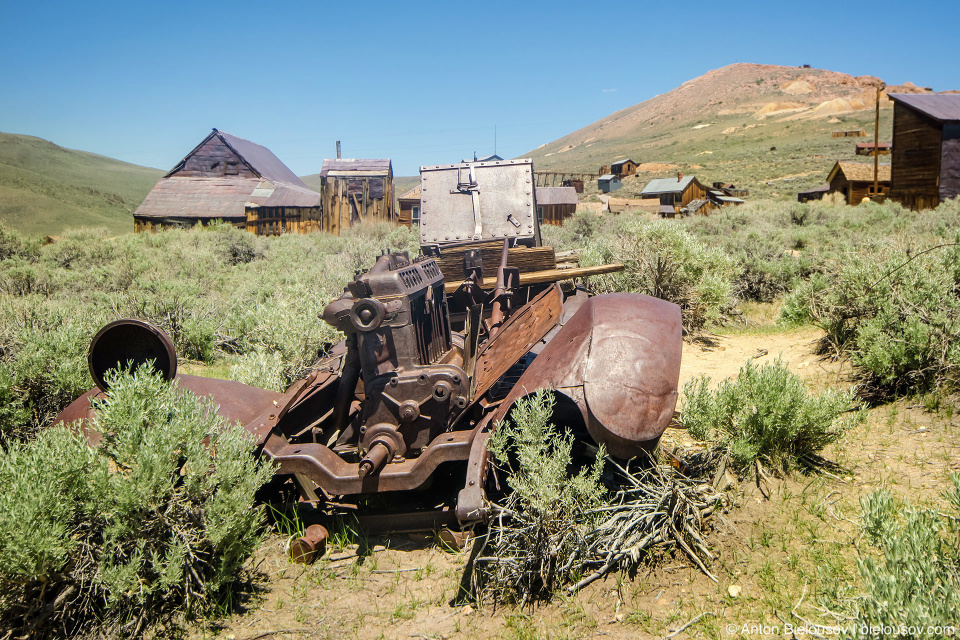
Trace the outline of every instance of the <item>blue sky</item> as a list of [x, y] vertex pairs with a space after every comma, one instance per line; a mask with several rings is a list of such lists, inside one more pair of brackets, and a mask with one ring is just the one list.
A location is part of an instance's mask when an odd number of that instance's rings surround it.
[[512, 158], [619, 110], [669, 90], [709, 70], [737, 62], [810, 66], [859, 75], [876, 75], [892, 85], [909, 81], [938, 90], [960, 89], [960, 40], [955, 33], [960, 7], [956, 0], [929, 2], [684, 2], [451, 2], [199, 2], [61, 2], [0, 0], [0, 131], [35, 135], [64, 146], [169, 170], [214, 127], [267, 146], [299, 175], [318, 172], [324, 158], [335, 156], [335, 141], [342, 140], [344, 157], [391, 157], [396, 175], [415, 175], [420, 165], [447, 163], [494, 152]]

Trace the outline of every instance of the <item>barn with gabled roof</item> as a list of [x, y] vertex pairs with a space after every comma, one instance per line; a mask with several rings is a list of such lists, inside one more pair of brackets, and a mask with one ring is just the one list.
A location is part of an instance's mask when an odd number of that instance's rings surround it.
[[[158, 182], [134, 213], [135, 232], [164, 227], [181, 227], [221, 220], [241, 226], [247, 225], [248, 209], [286, 213], [299, 219], [308, 218], [321, 219], [321, 195], [311, 190], [267, 148], [214, 128], [211, 133]], [[272, 232], [283, 230], [271, 222]]]
[[917, 210], [937, 207], [943, 201], [960, 196], [960, 94], [889, 94], [894, 104], [892, 164], [890, 198], [909, 208]]

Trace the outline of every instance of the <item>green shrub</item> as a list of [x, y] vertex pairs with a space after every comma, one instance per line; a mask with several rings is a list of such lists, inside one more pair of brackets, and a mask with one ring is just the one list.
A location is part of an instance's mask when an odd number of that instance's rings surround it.
[[960, 344], [954, 339], [960, 330], [960, 249], [949, 245], [910, 254], [879, 245], [852, 252], [824, 273], [799, 286], [785, 301], [781, 318], [787, 322], [810, 321], [825, 330], [827, 347], [836, 353], [847, 353], [859, 370], [863, 397], [876, 398], [905, 393], [924, 393], [944, 387], [955, 388], [960, 380]]
[[[861, 634], [865, 637], [932, 638], [926, 629], [957, 624], [960, 607], [960, 476], [952, 474], [953, 488], [944, 495], [948, 505], [947, 511], [914, 508], [892, 498], [888, 491], [879, 489], [861, 499], [862, 515], [861, 525], [865, 538], [872, 548], [863, 553], [858, 565], [865, 592], [858, 605], [858, 627], [895, 628], [893, 633]], [[900, 633], [901, 627], [907, 627], [906, 632]]]
[[228, 426], [211, 404], [141, 371], [134, 375], [111, 375], [111, 395], [96, 405], [94, 428], [104, 436], [99, 449], [91, 449], [83, 438], [62, 427], [45, 431], [33, 442], [12, 444], [0, 457], [0, 481], [5, 488], [0, 498], [0, 619], [7, 630], [39, 637], [54, 633], [67, 636], [90, 632], [137, 636], [155, 622], [209, 613], [233, 590], [243, 564], [261, 540], [259, 510], [253, 508], [254, 492], [272, 476], [272, 469], [253, 458], [253, 442], [239, 426]]
[[477, 579], [480, 584], [478, 592], [496, 600], [516, 601], [522, 604], [551, 597], [555, 589], [570, 580], [579, 568], [574, 562], [577, 555], [583, 556], [588, 535], [600, 520], [600, 514], [591, 510], [600, 506], [604, 491], [600, 482], [605, 455], [602, 447], [591, 465], [570, 476], [569, 469], [574, 436], [569, 432], [561, 432], [550, 423], [554, 402], [553, 392], [541, 391], [531, 397], [519, 400], [510, 415], [510, 420], [499, 423], [490, 436], [489, 449], [507, 474], [507, 482], [512, 491], [498, 521], [499, 532], [488, 541], [490, 562], [484, 563]]
[[716, 441], [728, 450], [733, 464], [740, 472], [750, 472], [754, 464], [758, 462], [785, 473], [839, 438], [845, 430], [862, 417], [861, 411], [844, 418], [843, 413], [851, 406], [852, 394], [830, 389], [818, 395], [809, 394], [802, 380], [778, 360], [759, 368], [749, 361], [741, 368], [735, 381], [722, 381], [716, 391], [709, 390], [709, 378], [703, 376], [685, 384], [681, 419], [691, 436], [702, 441]]
[[598, 291], [630, 291], [654, 296], [677, 304], [681, 307], [684, 328], [688, 332], [696, 332], [709, 322], [719, 322], [736, 304], [734, 282], [740, 271], [734, 260], [719, 250], [709, 248], [688, 233], [673, 221], [666, 220], [647, 223], [641, 217], [624, 214], [616, 219], [611, 230], [586, 245], [581, 252], [580, 262], [584, 267], [619, 261], [627, 266], [625, 271], [591, 278], [591, 287]]

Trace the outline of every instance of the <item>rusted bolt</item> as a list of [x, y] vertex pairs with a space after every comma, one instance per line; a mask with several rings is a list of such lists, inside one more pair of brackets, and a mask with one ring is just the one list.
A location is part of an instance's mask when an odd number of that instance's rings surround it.
[[291, 540], [288, 546], [288, 555], [291, 561], [303, 564], [310, 564], [318, 557], [323, 555], [328, 537], [329, 537], [328, 531], [321, 525], [311, 525], [304, 531], [304, 536]]

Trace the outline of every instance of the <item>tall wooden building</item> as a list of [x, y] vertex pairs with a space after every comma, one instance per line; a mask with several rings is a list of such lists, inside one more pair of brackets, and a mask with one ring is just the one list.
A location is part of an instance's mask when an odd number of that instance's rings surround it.
[[894, 103], [893, 141], [890, 197], [911, 209], [918, 210], [935, 207], [945, 200], [960, 195], [960, 94], [889, 94]]
[[152, 230], [156, 228], [190, 226], [221, 220], [242, 226], [247, 220], [247, 207], [262, 207], [266, 211], [285, 211], [300, 217], [319, 217], [321, 196], [309, 188], [267, 148], [213, 128], [211, 133], [158, 182], [134, 213], [135, 232]]
[[336, 229], [348, 227], [357, 222], [369, 220], [396, 221], [396, 214], [394, 209], [395, 197], [391, 159], [325, 159], [319, 175], [322, 181], [321, 191], [323, 198], [324, 215], [329, 218]]
[[[828, 176], [829, 192], [842, 194], [846, 203], [852, 205], [860, 204], [864, 197], [874, 198], [873, 188], [874, 182], [874, 164], [839, 161], [835, 164]], [[891, 164], [878, 164], [878, 196], [885, 197], [889, 193], [891, 186]]]
[[578, 203], [577, 193], [574, 187], [536, 187], [535, 195], [538, 220], [540, 224], [548, 224], [558, 226], [562, 226], [565, 219], [573, 215], [576, 211]]

